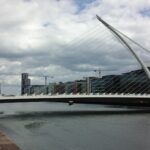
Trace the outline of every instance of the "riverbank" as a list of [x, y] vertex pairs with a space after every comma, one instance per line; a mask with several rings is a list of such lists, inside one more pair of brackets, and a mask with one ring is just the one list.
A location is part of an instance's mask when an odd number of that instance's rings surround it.
[[0, 150], [20, 150], [20, 148], [16, 145], [10, 141], [11, 140], [7, 138], [7, 136], [0, 132]]

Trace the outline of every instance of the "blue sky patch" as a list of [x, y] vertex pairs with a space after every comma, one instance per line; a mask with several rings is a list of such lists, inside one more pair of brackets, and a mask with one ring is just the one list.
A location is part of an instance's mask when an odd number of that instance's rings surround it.
[[97, 0], [74, 0], [74, 1], [78, 7], [80, 9], [78, 10], [79, 12], [82, 11], [86, 6], [86, 5], [91, 3]]
[[139, 11], [141, 12], [139, 12], [142, 16], [147, 17], [147, 16], [150, 17], [150, 7], [146, 8], [143, 9]]

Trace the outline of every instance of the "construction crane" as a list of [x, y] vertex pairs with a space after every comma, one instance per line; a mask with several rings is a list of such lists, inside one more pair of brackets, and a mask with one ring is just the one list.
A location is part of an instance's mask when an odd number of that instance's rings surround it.
[[[48, 77], [49, 78], [53, 78], [53, 76], [43, 75], [33, 74], [29, 74], [29, 76], [40, 77], [44, 77], [45, 83], [45, 87], [47, 84]], [[19, 72], [18, 74], [14, 73], [0, 73], [0, 75], [11, 76], [20, 76]]]
[[40, 77], [44, 77], [45, 82], [45, 86], [47, 86], [47, 82], [48, 78], [55, 78], [53, 76], [43, 75], [30, 74], [29, 75], [29, 76]]
[[98, 77], [101, 78], [101, 75], [102, 71], [113, 71], [115, 70], [110, 70], [100, 69], [99, 69], [92, 70], [96, 73], [98, 73]]

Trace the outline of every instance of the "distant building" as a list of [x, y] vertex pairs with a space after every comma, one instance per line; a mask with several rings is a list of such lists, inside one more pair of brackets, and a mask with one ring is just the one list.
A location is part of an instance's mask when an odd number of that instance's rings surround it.
[[120, 89], [120, 76], [118, 75], [106, 75], [108, 76], [103, 76], [102, 78], [103, 84], [103, 86], [104, 90], [103, 88], [104, 93], [119, 93]]
[[30, 86], [29, 94], [33, 95], [32, 94], [38, 95], [41, 94], [48, 94], [47, 90], [47, 86], [43, 85], [34, 85]]
[[88, 77], [86, 78], [87, 82], [87, 92], [88, 94], [93, 93], [108, 93], [106, 92], [110, 93], [108, 92], [115, 93], [118, 89], [120, 84], [119, 77], [120, 76], [112, 75], [109, 75], [105, 76], [101, 77], [103, 78], [93, 77]]
[[70, 82], [72, 81], [68, 82], [66, 82], [65, 85], [65, 92], [66, 94], [70, 94], [75, 92], [75, 82], [74, 81]]
[[72, 94], [79, 93], [86, 93], [87, 89], [87, 88], [86, 84], [87, 86], [86, 80], [78, 80], [74, 81], [71, 81], [63, 83], [64, 82], [54, 83], [50, 83], [48, 87], [48, 89], [49, 93], [54, 94], [62, 94], [64, 93], [69, 94], [74, 93]]
[[56, 84], [54, 88], [54, 93], [57, 94], [61, 94], [65, 93], [65, 83], [61, 82], [60, 82]]
[[122, 74], [121, 77], [120, 82], [121, 92], [124, 93], [137, 93], [135, 94], [142, 93], [140, 94], [145, 93], [150, 94], [150, 81], [143, 70], [141, 69], [139, 70], [137, 70]]
[[30, 84], [30, 79], [28, 77], [28, 73], [22, 73], [21, 78], [21, 95], [27, 94], [31, 83]]
[[48, 85], [31, 85], [30, 80], [27, 73], [23, 73], [22, 75], [21, 88], [21, 94], [47, 94], [62, 94], [64, 93], [69, 94], [73, 93], [74, 94], [81, 93], [79, 94], [86, 93], [88, 94], [93, 93], [127, 93], [132, 94], [145, 93], [150, 94], [150, 81], [147, 77], [145, 73], [141, 68], [140, 70], [136, 70], [121, 74], [122, 75], [106, 75], [100, 78], [96, 77], [87, 77], [83, 80], [79, 80], [64, 82], [66, 83], [61, 82], [57, 83], [51, 83]]
[[61, 82], [57, 83], [50, 83], [48, 87], [48, 93], [55, 94], [61, 94], [65, 93], [65, 83]]
[[121, 75], [108, 75], [104, 76], [101, 78], [88, 77], [87, 80], [87, 84], [88, 94], [91, 93], [127, 93], [132, 94], [145, 93], [150, 94], [150, 82], [145, 73], [141, 68], [140, 70], [136, 70], [126, 73], [125, 73]]
[[93, 78], [91, 81], [91, 89], [90, 93], [104, 93], [105, 91], [103, 90], [105, 90], [104, 86], [105, 84], [103, 79], [101, 78]]
[[50, 94], [54, 94], [55, 88], [56, 83], [50, 83], [48, 86], [48, 93]]
[[87, 84], [86, 80], [76, 80], [75, 83], [74, 87], [75, 85], [74, 90], [73, 94], [74, 92], [75, 94], [78, 93], [87, 93]]
[[86, 81], [87, 85], [86, 88], [87, 86], [87, 94], [93, 93], [92, 92], [93, 82], [95, 79], [99, 79], [96, 77], [86, 77]]

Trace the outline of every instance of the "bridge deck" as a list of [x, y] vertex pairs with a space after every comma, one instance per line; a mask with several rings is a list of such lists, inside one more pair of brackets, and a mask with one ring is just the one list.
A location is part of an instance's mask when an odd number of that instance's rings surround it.
[[47, 95], [39, 95], [37, 96], [18, 96], [4, 97], [0, 97], [0, 103], [8, 103], [25, 102], [54, 102], [77, 103], [95, 104], [102, 104], [119, 105], [128, 105], [145, 106], [150, 106], [150, 95], [55, 95], [51, 96]]

